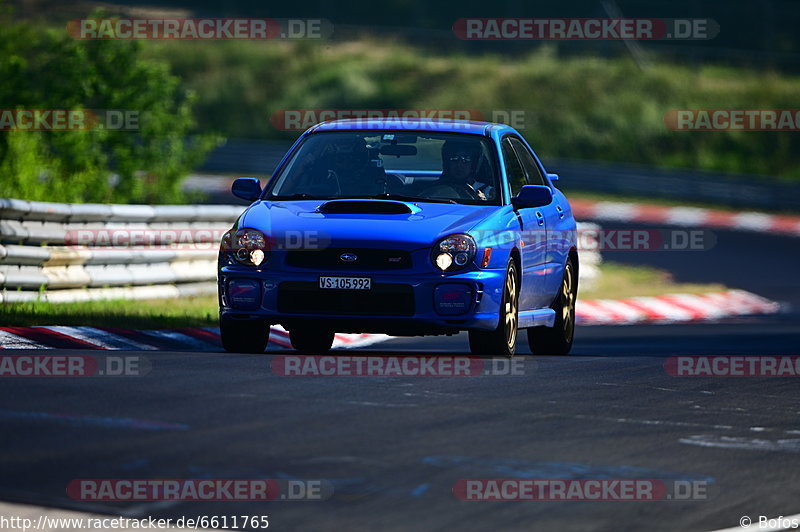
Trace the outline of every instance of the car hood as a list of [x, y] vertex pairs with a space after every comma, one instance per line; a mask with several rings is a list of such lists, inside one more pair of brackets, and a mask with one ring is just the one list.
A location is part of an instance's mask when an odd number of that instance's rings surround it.
[[356, 200], [363, 205], [372, 202], [381, 206], [390, 205], [400, 210], [409, 210], [401, 214], [345, 213], [325, 213], [326, 200], [303, 200], [298, 201], [259, 201], [250, 206], [240, 218], [236, 226], [254, 228], [265, 233], [280, 246], [281, 242], [289, 248], [321, 245], [376, 247], [412, 250], [431, 246], [440, 238], [453, 233], [465, 232], [497, 211], [501, 207], [438, 203], [415, 203], [380, 200]]

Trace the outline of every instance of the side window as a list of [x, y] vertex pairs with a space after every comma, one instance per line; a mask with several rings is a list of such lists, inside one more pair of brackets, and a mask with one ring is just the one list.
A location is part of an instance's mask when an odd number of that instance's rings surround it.
[[502, 142], [502, 151], [506, 173], [508, 178], [512, 196], [516, 196], [523, 186], [527, 184], [525, 173], [521, 164], [507, 137]]
[[534, 185], [540, 185], [547, 186], [547, 184], [533, 157], [523, 142], [516, 138], [511, 138], [510, 141], [519, 157], [521, 163], [527, 175], [527, 184]]

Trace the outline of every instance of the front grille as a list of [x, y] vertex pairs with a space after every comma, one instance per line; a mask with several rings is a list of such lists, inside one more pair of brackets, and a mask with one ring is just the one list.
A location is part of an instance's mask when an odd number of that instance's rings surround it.
[[278, 311], [287, 314], [316, 314], [372, 316], [410, 316], [414, 314], [414, 294], [411, 286], [399, 284], [373, 284], [372, 290], [336, 290], [320, 289], [317, 282], [304, 282], [289, 281], [279, 284], [278, 301]]
[[[353, 248], [327, 248], [319, 250], [292, 250], [287, 253], [286, 264], [292, 267], [313, 269], [362, 271], [367, 270], [395, 270], [411, 268], [411, 257], [407, 251], [397, 250]], [[355, 260], [343, 260], [355, 257]]]

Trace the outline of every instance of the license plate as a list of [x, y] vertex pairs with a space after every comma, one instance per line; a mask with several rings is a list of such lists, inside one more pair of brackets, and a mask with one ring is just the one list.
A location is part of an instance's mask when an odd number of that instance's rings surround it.
[[337, 277], [323, 276], [319, 278], [319, 285], [320, 289], [333, 289], [356, 290], [371, 290], [371, 279], [366, 277]]

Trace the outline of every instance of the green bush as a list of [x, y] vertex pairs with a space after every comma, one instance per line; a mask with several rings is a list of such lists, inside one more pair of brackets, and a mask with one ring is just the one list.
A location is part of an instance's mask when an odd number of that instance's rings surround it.
[[202, 135], [186, 140], [193, 131], [192, 105], [196, 97], [181, 86], [179, 78], [170, 73], [168, 62], [142, 58], [140, 42], [107, 40], [83, 41], [69, 37], [65, 30], [43, 29], [22, 23], [2, 25], [0, 36], [0, 109], [73, 109], [124, 110], [138, 112], [139, 130], [125, 131], [98, 128], [72, 131], [0, 131], [0, 195], [36, 200], [104, 202], [165, 203], [183, 201], [180, 182], [218, 141], [214, 136]]

